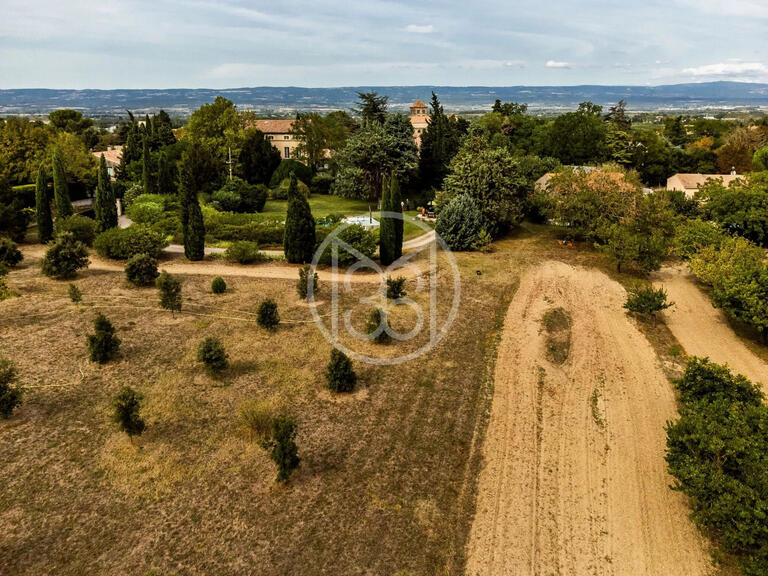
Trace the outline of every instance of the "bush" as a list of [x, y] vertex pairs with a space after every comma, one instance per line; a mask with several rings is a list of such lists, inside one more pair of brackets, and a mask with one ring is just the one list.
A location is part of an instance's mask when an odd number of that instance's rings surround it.
[[331, 351], [330, 360], [325, 372], [325, 375], [329, 390], [336, 392], [351, 392], [355, 387], [357, 380], [357, 376], [353, 369], [351, 361], [345, 354], [334, 347]]
[[654, 318], [655, 314], [674, 305], [674, 302], [667, 302], [667, 292], [662, 288], [656, 289], [650, 287], [634, 287], [629, 293], [624, 308], [633, 313]]
[[258, 243], [249, 241], [237, 241], [231, 243], [224, 253], [227, 260], [243, 264], [248, 264], [256, 262], [261, 262], [267, 260], [266, 256], [260, 252]]
[[262, 211], [266, 202], [268, 193], [268, 189], [264, 184], [252, 185], [239, 178], [235, 177], [231, 180], [227, 181], [223, 187], [212, 195], [212, 202], [218, 209], [226, 212], [257, 213]]
[[213, 278], [211, 285], [212, 291], [215, 294], [221, 294], [225, 292], [227, 288], [226, 282], [219, 275]]
[[129, 282], [138, 286], [152, 286], [159, 274], [157, 260], [148, 254], [137, 254], [128, 260], [125, 267], [125, 273]]
[[128, 387], [124, 387], [118, 395], [114, 398], [112, 403], [113, 409], [112, 420], [117, 423], [121, 430], [129, 435], [131, 439], [135, 435], [140, 435], [145, 429], [145, 423], [140, 414], [141, 404], [143, 397], [141, 394]]
[[91, 361], [102, 364], [106, 363], [114, 357], [118, 351], [121, 341], [114, 334], [114, 328], [111, 323], [103, 314], [99, 313], [94, 321], [94, 325], [95, 333], [87, 336], [89, 352]]
[[70, 300], [74, 303], [78, 303], [82, 301], [82, 293], [80, 289], [74, 284], [70, 283], [68, 287], [68, 293]]
[[[297, 283], [297, 293], [301, 299], [307, 299], [309, 286], [309, 274], [311, 269], [311, 265], [306, 265], [299, 269], [299, 279]], [[317, 294], [318, 288], [318, 274], [315, 272], [312, 277], [311, 283], [313, 296]]]
[[476, 239], [473, 243], [471, 247], [474, 250], [485, 253], [489, 253], [493, 250], [492, 241], [490, 234], [483, 229], [479, 233]]
[[332, 175], [328, 173], [319, 173], [312, 177], [310, 184], [310, 194], [321, 194], [326, 195], [330, 194], [332, 185], [334, 180]]
[[371, 340], [382, 345], [391, 341], [391, 336], [389, 332], [389, 325], [384, 311], [379, 308], [375, 308], [371, 312], [366, 322], [365, 329]]
[[165, 211], [163, 199], [160, 195], [150, 194], [141, 194], [131, 205], [127, 211], [127, 215], [134, 223], [143, 224], [152, 224], [158, 221], [162, 218]]
[[81, 215], [75, 214], [62, 221], [56, 221], [56, 229], [57, 235], [66, 232], [72, 233], [75, 239], [82, 242], [87, 246], [92, 246], [96, 236], [97, 222], [90, 218]]
[[0, 358], [0, 417], [6, 419], [10, 417], [14, 409], [20, 405], [22, 401], [22, 392], [21, 388], [13, 385], [16, 379], [16, 369], [12, 362], [4, 358]]
[[42, 271], [45, 275], [59, 279], [67, 279], [72, 278], [76, 275], [77, 271], [88, 266], [89, 262], [87, 248], [83, 243], [76, 240], [71, 233], [66, 232], [59, 235], [55, 243], [48, 248], [42, 263]]
[[247, 431], [250, 439], [257, 439], [262, 442], [268, 441], [271, 430], [271, 424], [274, 417], [275, 406], [273, 401], [266, 399], [262, 399], [249, 402], [241, 406], [239, 419], [242, 427]]
[[281, 161], [277, 168], [273, 173], [269, 184], [270, 188], [275, 188], [288, 177], [289, 179], [291, 172], [295, 173], [297, 179], [304, 183], [312, 181], [312, 172], [311, 168], [299, 161], [294, 159], [286, 159]]
[[278, 468], [277, 482], [287, 482], [293, 470], [297, 468], [300, 462], [300, 459], [297, 454], [297, 447], [295, 442], [296, 430], [296, 423], [289, 416], [277, 416], [272, 420], [269, 440], [265, 442], [265, 446], [270, 452], [270, 457], [274, 461]]
[[181, 311], [182, 306], [181, 283], [178, 279], [168, 273], [163, 271], [156, 280], [156, 287], [159, 289], [161, 298], [160, 303], [162, 308], [172, 311], [172, 315], [177, 311]]
[[279, 317], [277, 305], [273, 299], [265, 299], [260, 304], [258, 308], [257, 321], [260, 326], [267, 329], [275, 329], [278, 325], [280, 320]]
[[127, 187], [123, 194], [122, 199], [122, 206], [125, 213], [130, 209], [132, 205], [140, 196], [144, 195], [144, 189], [141, 183], [135, 183]]
[[[290, 179], [286, 178], [276, 187], [272, 189], [272, 198], [276, 200], [282, 200], [287, 199], [289, 195]], [[311, 194], [309, 187], [300, 180], [297, 179], [297, 193], [305, 198], [309, 198]]]
[[212, 375], [219, 374], [229, 367], [228, 356], [220, 340], [215, 337], [208, 337], [199, 344], [197, 356], [199, 362], [202, 362], [205, 366], [207, 371]]
[[451, 250], [462, 251], [471, 250], [479, 235], [484, 229], [484, 225], [482, 213], [474, 199], [465, 194], [459, 194], [450, 200], [447, 205], [443, 207], [436, 219], [435, 231], [445, 242]]
[[125, 229], [117, 228], [112, 228], [103, 232], [97, 236], [93, 246], [102, 257], [119, 260], [127, 260], [138, 254], [146, 254], [154, 258], [158, 258], [168, 243], [160, 234], [143, 225], [134, 224]]
[[23, 256], [16, 243], [9, 238], [5, 237], [0, 237], [0, 262], [5, 264], [9, 267], [13, 267], [22, 261]]
[[228, 212], [238, 212], [240, 207], [240, 195], [229, 186], [225, 185], [225, 187], [213, 193], [211, 197], [211, 202], [218, 210]]
[[675, 246], [677, 254], [682, 258], [688, 260], [698, 253], [704, 247], [711, 246], [715, 248], [719, 247], [725, 235], [716, 223], [710, 222], [706, 222], [699, 219], [686, 220], [677, 226], [675, 234]]
[[387, 298], [390, 299], [395, 300], [403, 297], [407, 294], [404, 289], [406, 278], [402, 277], [393, 278], [387, 278]]
[[[375, 254], [378, 243], [378, 236], [376, 232], [372, 231], [368, 231], [358, 224], [348, 225], [339, 233], [337, 237], [360, 252], [365, 256], [372, 259]], [[338, 257], [338, 263], [343, 266], [352, 264], [358, 260], [356, 256], [350, 253], [345, 249], [340, 247]], [[316, 250], [333, 228], [321, 227], [316, 229]], [[330, 243], [319, 257], [318, 262], [324, 264], [331, 264], [332, 248]]]

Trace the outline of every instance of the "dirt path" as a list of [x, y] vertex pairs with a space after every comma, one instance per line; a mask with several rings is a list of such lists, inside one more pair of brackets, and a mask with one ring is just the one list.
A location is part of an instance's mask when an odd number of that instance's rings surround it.
[[689, 355], [709, 357], [712, 361], [728, 365], [735, 371], [743, 374], [753, 381], [762, 384], [763, 391], [768, 393], [768, 364], [750, 350], [746, 344], [734, 333], [722, 311], [713, 307], [710, 299], [699, 287], [685, 264], [665, 267], [653, 276], [654, 284], [666, 288], [670, 300], [674, 301], [676, 305], [664, 312], [665, 321], [675, 337]]
[[[653, 348], [623, 313], [624, 289], [603, 274], [557, 262], [548, 262], [526, 273], [508, 311], [496, 369], [492, 411], [484, 451], [485, 466], [480, 476], [476, 516], [470, 536], [467, 570], [468, 575], [638, 575], [693, 576], [711, 572], [706, 544], [687, 517], [688, 509], [681, 494], [670, 490], [664, 458], [665, 440], [664, 423], [676, 414], [673, 389], [659, 366]], [[558, 367], [546, 359], [546, 334], [540, 321], [546, 311], [561, 306], [571, 317], [571, 346], [567, 362]]]

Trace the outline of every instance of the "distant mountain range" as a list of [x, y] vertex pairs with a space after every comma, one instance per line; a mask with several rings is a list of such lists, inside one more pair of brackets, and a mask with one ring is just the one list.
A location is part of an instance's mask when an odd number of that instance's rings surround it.
[[729, 82], [711, 82], [656, 86], [601, 86], [595, 85], [567, 86], [457, 87], [438, 86], [346, 87], [333, 88], [259, 87], [216, 90], [208, 89], [167, 89], [95, 90], [21, 89], [0, 90], [0, 114], [44, 114], [58, 108], [74, 108], [94, 116], [120, 114], [127, 110], [143, 113], [164, 109], [175, 116], [183, 116], [220, 95], [230, 99], [241, 109], [250, 109], [265, 115], [289, 115], [298, 111], [324, 111], [353, 108], [358, 91], [376, 91], [389, 96], [391, 108], [404, 110], [418, 98], [428, 103], [432, 91], [436, 91], [447, 111], [475, 111], [488, 110], [495, 99], [527, 103], [531, 109], [544, 112], [572, 108], [584, 100], [607, 106], [625, 98], [630, 110], [725, 110], [737, 108], [768, 109], [768, 84]]

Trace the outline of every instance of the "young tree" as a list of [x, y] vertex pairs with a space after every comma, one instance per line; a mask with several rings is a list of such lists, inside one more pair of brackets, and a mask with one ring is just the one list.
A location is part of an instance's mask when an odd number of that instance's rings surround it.
[[59, 279], [67, 279], [72, 278], [76, 275], [77, 271], [88, 266], [89, 262], [87, 248], [82, 242], [76, 240], [71, 232], [65, 232], [58, 235], [57, 241], [48, 248], [42, 262], [42, 271], [45, 275]]
[[180, 178], [181, 183], [182, 225], [185, 256], [190, 260], [203, 260], [205, 252], [205, 229], [203, 217], [198, 198], [198, 194], [203, 191], [203, 186], [201, 181], [203, 177], [202, 168], [205, 163], [204, 157], [206, 155], [199, 142], [193, 141], [185, 151], [181, 161]]
[[38, 238], [41, 243], [48, 243], [53, 237], [53, 222], [51, 212], [50, 201], [47, 188], [47, 175], [43, 164], [41, 164], [37, 174], [35, 198], [36, 202], [36, 217], [38, 234]]
[[171, 311], [173, 316], [176, 311], [181, 311], [182, 305], [182, 290], [181, 283], [178, 279], [167, 272], [163, 271], [156, 281], [156, 285], [160, 292], [160, 303], [161, 307]]
[[145, 253], [141, 253], [132, 257], [126, 262], [125, 271], [126, 277], [128, 281], [137, 286], [152, 286], [155, 282], [158, 275], [158, 263], [156, 259], [150, 255]]
[[257, 323], [262, 327], [273, 331], [278, 326], [280, 321], [277, 304], [274, 300], [269, 298], [262, 301], [259, 306], [257, 312]]
[[284, 249], [285, 259], [291, 263], [306, 263], [311, 261], [313, 256], [315, 243], [315, 221], [312, 215], [308, 201], [304, 196], [298, 193], [295, 175], [292, 172], [288, 194], [288, 203], [284, 234]]
[[389, 324], [385, 312], [379, 307], [372, 309], [366, 322], [366, 332], [373, 341], [380, 344], [385, 344], [391, 342], [391, 336], [389, 332]]
[[7, 359], [0, 357], [0, 417], [6, 419], [10, 417], [14, 409], [20, 405], [22, 401], [22, 391], [20, 387], [12, 385], [16, 379], [16, 369], [12, 362]]
[[120, 346], [121, 340], [114, 335], [115, 330], [112, 324], [103, 314], [99, 313], [94, 321], [94, 327], [95, 333], [88, 335], [87, 339], [90, 357], [91, 361], [104, 364], [113, 358], [118, 351]]
[[624, 308], [633, 313], [655, 319], [657, 313], [674, 305], [674, 302], [669, 302], [667, 298], [667, 293], [663, 287], [656, 289], [650, 286], [646, 287], [635, 286], [629, 292]]
[[59, 148], [55, 148], [53, 154], [53, 172], [54, 194], [54, 200], [56, 211], [56, 221], [62, 221], [72, 215], [74, 211], [70, 198], [65, 169]]
[[331, 351], [330, 360], [325, 372], [325, 375], [329, 390], [336, 392], [351, 392], [355, 387], [357, 380], [357, 376], [353, 369], [351, 361], [344, 353], [334, 347]]
[[299, 465], [300, 461], [295, 440], [297, 426], [293, 419], [283, 414], [272, 419], [270, 435], [269, 441], [265, 442], [265, 447], [269, 449], [271, 459], [274, 461], [278, 469], [277, 482], [287, 482], [291, 474]]
[[113, 409], [112, 419], [120, 428], [123, 432], [127, 433], [131, 441], [134, 436], [142, 434], [146, 426], [144, 420], [140, 417], [140, 412], [143, 396], [129, 387], [123, 387], [120, 393], [114, 398], [112, 403]]
[[242, 177], [251, 185], [263, 184], [268, 185], [274, 172], [281, 162], [280, 153], [265, 136], [260, 130], [254, 128], [245, 131], [244, 138], [238, 159]]
[[[299, 279], [297, 283], [297, 292], [300, 298], [304, 300], [307, 299], [309, 290], [311, 265], [306, 265], [299, 269]], [[311, 279], [313, 295], [316, 295], [318, 290], [318, 275], [315, 271], [312, 275]]]
[[219, 375], [229, 367], [228, 356], [220, 340], [215, 337], [208, 337], [200, 343], [197, 355], [198, 361], [204, 364], [207, 371], [212, 375]]
[[102, 153], [100, 160], [98, 176], [98, 182], [95, 196], [94, 207], [96, 219], [98, 223], [99, 232], [118, 226], [118, 219], [116, 201], [107, 167], [106, 160]]

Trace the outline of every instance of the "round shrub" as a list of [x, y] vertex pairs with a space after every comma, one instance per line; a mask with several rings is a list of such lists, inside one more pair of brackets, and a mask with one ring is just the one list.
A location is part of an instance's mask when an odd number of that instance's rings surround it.
[[128, 260], [125, 267], [126, 278], [133, 284], [139, 286], [150, 286], [154, 285], [156, 278], [159, 276], [157, 260], [148, 254], [144, 253], [135, 255]]
[[312, 178], [312, 171], [310, 167], [295, 159], [286, 159], [281, 161], [276, 170], [274, 171], [270, 180], [270, 188], [275, 188], [284, 180], [290, 177], [292, 171], [300, 182], [310, 182]]
[[97, 224], [95, 220], [84, 216], [75, 214], [56, 224], [57, 233], [60, 234], [66, 232], [71, 232], [75, 239], [83, 243], [87, 246], [92, 246], [96, 235]]
[[260, 326], [267, 329], [275, 329], [279, 323], [279, 317], [277, 304], [271, 299], [266, 299], [260, 303], [258, 310], [257, 321]]
[[5, 237], [0, 237], [0, 262], [5, 264], [9, 267], [13, 267], [23, 260], [23, 256], [16, 243], [9, 238]]
[[470, 250], [484, 226], [482, 213], [474, 200], [466, 194], [459, 194], [450, 200], [442, 209], [437, 217], [435, 228], [436, 232], [446, 243], [451, 250], [463, 251]]
[[312, 178], [310, 184], [310, 190], [311, 194], [322, 194], [326, 195], [330, 194], [331, 185], [333, 184], [333, 176], [329, 173], [319, 173]]
[[212, 195], [212, 203], [219, 210], [227, 212], [252, 213], [262, 211], [266, 202], [268, 193], [268, 189], [264, 184], [252, 185], [240, 178], [235, 177], [225, 183], [223, 187]]
[[198, 360], [204, 364], [208, 372], [212, 374], [219, 374], [229, 367], [228, 356], [220, 340], [215, 337], [208, 337], [199, 344], [197, 356]]
[[357, 381], [357, 377], [352, 367], [351, 360], [342, 352], [335, 348], [332, 349], [329, 363], [326, 369], [325, 376], [330, 390], [336, 392], [351, 392], [354, 388]]
[[212, 194], [211, 201], [218, 210], [228, 212], [238, 212], [240, 207], [240, 195], [230, 186], [226, 186]]
[[127, 216], [133, 221], [140, 224], [151, 224], [156, 222], [162, 218], [164, 213], [164, 206], [162, 202], [155, 200], [156, 195], [144, 194], [135, 199], [127, 211]]
[[105, 257], [118, 260], [126, 260], [138, 254], [148, 254], [154, 258], [158, 258], [168, 243], [162, 235], [143, 225], [134, 224], [125, 229], [113, 228], [103, 232], [97, 236], [94, 245], [98, 253]]
[[259, 246], [257, 242], [243, 241], [235, 241], [237, 242], [232, 242], [225, 252], [225, 257], [227, 260], [236, 262], [240, 264], [248, 264], [265, 260], [266, 258], [259, 250]]
[[246, 183], [240, 190], [241, 211], [249, 213], [259, 213], [263, 211], [268, 196], [269, 190], [267, 186], [263, 184], [251, 185]]
[[67, 279], [72, 278], [76, 275], [77, 271], [88, 266], [89, 263], [87, 247], [81, 242], [76, 240], [71, 233], [66, 232], [59, 235], [55, 243], [48, 248], [42, 263], [42, 271], [45, 275], [59, 279]]
[[225, 292], [227, 287], [226, 282], [219, 275], [213, 278], [211, 285], [212, 291], [215, 294], [221, 294]]

